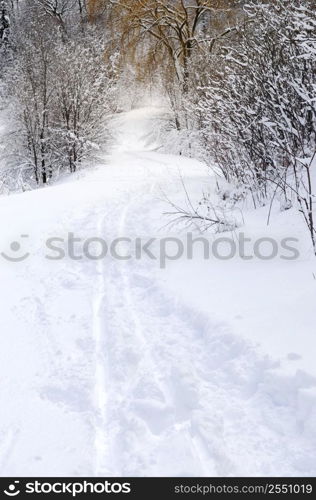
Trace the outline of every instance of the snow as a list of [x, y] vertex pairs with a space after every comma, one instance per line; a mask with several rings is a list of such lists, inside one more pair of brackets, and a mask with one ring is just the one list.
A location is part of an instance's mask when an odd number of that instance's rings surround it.
[[31, 256], [18, 264], [0, 257], [1, 284], [0, 289], [0, 469], [3, 476], [228, 476], [267, 475], [306, 476], [315, 474], [316, 409], [315, 330], [315, 267], [303, 225], [291, 210], [280, 213], [275, 206], [270, 227], [265, 227], [269, 206], [257, 211], [245, 210], [243, 232], [252, 238], [298, 236], [302, 255], [297, 261], [245, 261], [237, 257], [229, 261], [205, 261], [198, 251], [193, 260], [169, 261], [165, 270], [150, 259], [118, 261], [108, 257], [102, 260], [80, 259], [46, 260], [44, 242], [50, 237], [67, 238], [70, 232], [81, 238], [100, 237], [110, 241], [118, 237], [150, 237], [175, 236], [176, 229], [167, 229], [162, 213], [167, 208], [164, 196], [183, 204], [182, 178], [193, 200], [198, 199], [204, 189], [213, 189], [215, 182], [204, 165], [195, 160], [159, 153], [159, 136], [155, 122], [165, 111], [157, 107], [145, 107], [113, 117], [113, 126], [116, 143], [111, 155], [100, 159], [99, 165], [51, 187], [0, 199], [1, 230], [0, 251], [10, 254], [10, 242], [19, 241]]

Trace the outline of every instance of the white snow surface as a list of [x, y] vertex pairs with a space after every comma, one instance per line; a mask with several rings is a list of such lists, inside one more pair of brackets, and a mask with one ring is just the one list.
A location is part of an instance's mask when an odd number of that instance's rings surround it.
[[56, 261], [46, 260], [44, 242], [50, 237], [66, 238], [69, 232], [80, 238], [101, 237], [109, 242], [118, 237], [161, 237], [169, 233], [162, 212], [169, 209], [163, 195], [180, 203], [184, 196], [180, 176], [194, 199], [215, 182], [205, 165], [190, 159], [159, 153], [159, 141], [154, 122], [163, 110], [146, 107], [123, 113], [112, 120], [116, 143], [111, 154], [101, 160], [99, 165], [48, 188], [0, 198], [1, 235], [0, 250], [11, 256], [10, 242], [19, 241], [30, 256], [21, 263], [13, 263], [0, 256], [0, 475], [7, 476], [306, 476], [316, 474], [316, 420], [315, 317], [316, 269], [300, 219], [291, 211], [280, 213], [275, 209], [270, 227], [264, 226], [269, 207], [245, 213], [245, 231], [253, 237], [289, 235], [299, 235], [304, 251], [299, 261], [204, 260], [202, 255], [170, 262], [164, 270], [151, 259], [120, 261], [108, 257], [100, 260], [66, 258]]

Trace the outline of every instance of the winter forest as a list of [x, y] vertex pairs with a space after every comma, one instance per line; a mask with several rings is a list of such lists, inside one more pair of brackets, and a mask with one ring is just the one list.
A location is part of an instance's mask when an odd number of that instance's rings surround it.
[[[266, 202], [277, 193], [282, 197], [283, 209], [289, 209], [294, 203], [303, 214], [316, 252], [312, 184], [310, 172], [315, 153], [315, 10], [312, 1], [256, 1], [248, 3], [236, 0], [204, 0], [192, 2], [96, 0], [14, 0], [1, 2], [1, 61], [3, 105], [10, 113], [10, 132], [3, 145], [6, 166], [1, 172], [2, 189], [26, 189], [54, 181], [62, 171], [75, 172], [85, 159], [90, 159], [98, 147], [110, 139], [104, 125], [104, 118], [120, 108], [123, 90], [137, 84], [139, 95], [145, 89], [154, 88], [167, 98], [172, 115], [165, 128], [166, 140], [173, 144], [172, 149], [215, 165], [227, 181], [236, 186], [235, 198], [251, 194], [255, 208]], [[137, 92], [130, 92], [130, 99], [138, 100]]]
[[316, 448], [315, 294], [316, 286], [316, 0], [0, 0], [0, 8], [0, 292], [0, 476], [316, 476]]

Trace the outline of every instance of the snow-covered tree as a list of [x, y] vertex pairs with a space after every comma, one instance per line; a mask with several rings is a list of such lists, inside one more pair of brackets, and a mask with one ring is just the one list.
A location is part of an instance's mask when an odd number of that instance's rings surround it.
[[58, 53], [53, 68], [55, 85], [54, 94], [53, 121], [52, 125], [56, 133], [54, 137], [59, 158], [62, 163], [66, 158], [70, 172], [74, 172], [82, 160], [96, 145], [104, 142], [106, 129], [105, 124], [105, 117], [113, 108], [113, 93], [115, 89], [113, 77], [115, 73], [115, 60], [113, 59], [106, 65], [104, 58], [105, 46], [103, 40], [96, 37], [91, 36], [79, 45], [77, 41], [72, 41], [59, 47]]
[[314, 3], [308, 0], [276, 0], [272, 2], [253, 2], [246, 7], [249, 22], [236, 35], [233, 41], [224, 44], [216, 55], [210, 58], [211, 69], [208, 84], [198, 90], [199, 97], [194, 104], [196, 112], [202, 119], [202, 133], [211, 157], [221, 169], [227, 179], [247, 188], [252, 192], [254, 200], [265, 202], [279, 189], [283, 194], [283, 205], [288, 208], [295, 197], [308, 226], [315, 248], [315, 231], [313, 217], [313, 195], [310, 171], [316, 148], [316, 103], [315, 99], [316, 79], [316, 13]]
[[8, 8], [7, 3], [5, 0], [1, 0], [0, 5], [0, 39], [1, 43], [5, 42], [8, 40], [10, 27], [10, 21], [9, 12]]
[[[106, 47], [103, 34], [99, 35], [96, 29], [74, 30], [65, 34], [58, 24], [51, 24], [51, 15], [43, 9], [39, 1], [38, 5], [26, 5], [28, 12], [32, 14], [28, 23], [14, 33], [15, 61], [6, 77], [5, 94], [13, 109], [12, 118], [15, 122], [16, 133], [9, 136], [14, 143], [10, 149], [15, 152], [17, 166], [25, 172], [25, 176], [39, 184], [46, 184], [62, 170], [76, 171], [82, 160], [92, 154], [93, 150], [103, 141], [106, 134], [105, 116], [113, 107], [113, 79], [115, 72], [114, 58], [105, 58]], [[22, 11], [17, 27], [24, 17], [26, 11]]]

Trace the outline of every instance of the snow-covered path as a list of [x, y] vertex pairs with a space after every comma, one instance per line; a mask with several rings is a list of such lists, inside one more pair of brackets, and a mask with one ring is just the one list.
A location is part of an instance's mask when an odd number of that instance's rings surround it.
[[0, 475], [95, 475], [100, 476], [141, 475], [311, 475], [315, 473], [315, 378], [301, 370], [285, 373], [279, 371], [279, 363], [261, 352], [255, 345], [235, 334], [225, 320], [217, 321], [210, 301], [208, 315], [188, 306], [166, 284], [169, 272], [150, 260], [79, 259], [46, 260], [42, 242], [49, 237], [67, 238], [69, 232], [81, 238], [100, 237], [110, 242], [119, 237], [155, 237], [163, 225], [161, 191], [177, 196], [179, 189], [179, 170], [190, 186], [209, 182], [204, 166], [193, 160], [160, 154], [154, 123], [159, 110], [145, 108], [122, 114], [113, 121], [118, 143], [103, 165], [77, 179], [49, 188], [0, 200], [0, 214], [5, 222], [5, 209], [12, 222], [0, 238], [2, 250], [23, 234], [29, 234], [25, 246], [31, 257], [18, 264], [1, 259], [0, 372]]

